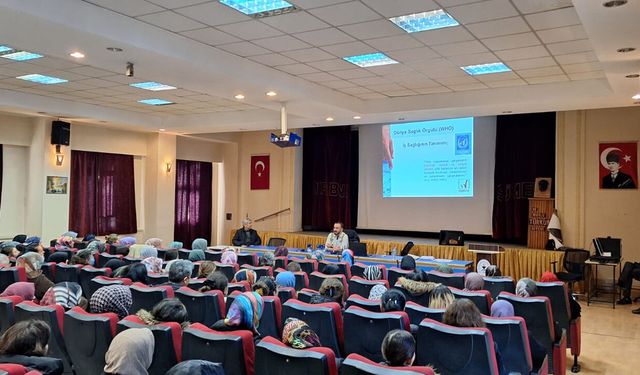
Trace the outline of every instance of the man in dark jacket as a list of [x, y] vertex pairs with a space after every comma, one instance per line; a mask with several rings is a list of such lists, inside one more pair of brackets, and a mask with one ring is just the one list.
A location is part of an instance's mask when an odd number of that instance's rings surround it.
[[235, 246], [253, 246], [261, 245], [261, 239], [258, 235], [257, 231], [251, 228], [252, 224], [252, 219], [247, 218], [242, 221], [243, 227], [237, 230], [232, 240], [232, 244]]
[[602, 189], [635, 189], [636, 185], [631, 176], [620, 171], [621, 167], [620, 162], [620, 156], [615, 152], [610, 152], [606, 155], [606, 159], [608, 170], [609, 168], [610, 173], [602, 178]]

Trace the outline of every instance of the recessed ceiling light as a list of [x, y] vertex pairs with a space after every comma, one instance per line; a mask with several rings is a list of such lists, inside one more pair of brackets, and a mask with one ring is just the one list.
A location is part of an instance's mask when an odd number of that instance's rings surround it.
[[603, 3], [603, 6], [609, 8], [616, 7], [624, 5], [629, 1], [625, 0], [610, 0], [612, 1], [607, 1]]
[[234, 96], [235, 98], [236, 99], [241, 100], [245, 98], [246, 97], [242, 94], [238, 94]]
[[156, 82], [150, 81], [149, 82], [131, 83], [130, 86], [142, 89], [153, 91], [159, 91], [176, 89], [176, 87]]
[[85, 56], [84, 54], [78, 51], [77, 51], [70, 53], [70, 56], [76, 58], [84, 58]]
[[159, 130], [160, 132], [164, 132], [167, 130], [163, 128], [160, 128]]
[[268, 91], [266, 94], [267, 96], [272, 97], [277, 96], [277, 93], [274, 91]]
[[257, 18], [272, 16], [293, 12], [297, 8], [292, 4], [283, 0], [220, 0], [221, 3], [230, 7], [244, 14]]
[[389, 20], [404, 30], [409, 33], [425, 31], [449, 27], [458, 26], [459, 24], [456, 20], [442, 9], [412, 14], [390, 18]]
[[636, 50], [636, 48], [632, 47], [623, 47], [625, 48], [621, 48], [617, 49], [617, 52], [620, 53], [626, 53], [631, 52]]
[[57, 84], [64, 83], [68, 82], [68, 80], [51, 76], [42, 75], [38, 74], [31, 74], [27, 75], [23, 75], [15, 78], [23, 80], [37, 83], [42, 84]]
[[107, 47], [106, 49], [111, 52], [122, 52], [123, 50], [122, 48], [116, 47]]
[[363, 67], [370, 67], [386, 65], [392, 64], [396, 64], [399, 62], [390, 58], [386, 55], [382, 53], [378, 52], [376, 53], [358, 55], [346, 57], [342, 58], [346, 61], [358, 66]]
[[356, 120], [360, 120], [362, 117], [358, 115], [356, 115], [352, 117], [354, 118], [352, 119]]
[[333, 117], [327, 117], [326, 120], [327, 122], [331, 122], [335, 120], [334, 119]]
[[624, 77], [628, 78], [639, 78], [640, 76], [640, 74], [629, 74]]
[[510, 114], [513, 112], [508, 110], [506, 111], [502, 111], [503, 114]]
[[14, 51], [16, 52], [12, 52], [0, 55], [0, 57], [13, 60], [16, 61], [25, 61], [35, 59], [42, 58], [43, 56], [39, 54], [25, 51]]
[[640, 93], [637, 94], [633, 96], [632, 97], [633, 100], [640, 100]]
[[509, 72], [512, 70], [502, 62], [498, 62], [496, 63], [483, 64], [477, 65], [473, 65], [461, 67], [464, 71], [471, 75], [478, 75], [500, 73], [505, 72]]
[[138, 100], [138, 103], [156, 106], [175, 104], [172, 102], [167, 100], [155, 98], [151, 98], [153, 99], [148, 99]]

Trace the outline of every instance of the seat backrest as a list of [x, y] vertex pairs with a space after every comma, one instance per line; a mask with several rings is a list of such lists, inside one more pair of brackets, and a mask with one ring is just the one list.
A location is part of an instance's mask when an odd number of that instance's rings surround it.
[[462, 290], [452, 287], [448, 289], [450, 289], [456, 299], [465, 298], [471, 300], [478, 308], [482, 314], [486, 315], [490, 315], [491, 311], [492, 298], [488, 290], [480, 290], [474, 291]]
[[222, 272], [227, 278], [230, 283], [233, 279], [235, 275], [235, 273], [239, 270], [239, 266], [236, 264], [223, 264], [219, 262], [215, 262], [216, 266], [216, 270]]
[[345, 308], [347, 309], [352, 306], [357, 306], [366, 310], [374, 312], [381, 312], [380, 300], [370, 300], [357, 294], [351, 294], [346, 301]]
[[[350, 267], [352, 277], [356, 276], [364, 278], [364, 272], [368, 265], [358, 262], [356, 262], [355, 264]], [[386, 266], [382, 265], [375, 265], [380, 269], [382, 276], [382, 278], [386, 280], [387, 278], [387, 271]]]
[[65, 344], [64, 337], [64, 320], [63, 322], [64, 308], [59, 305], [40, 306], [30, 301], [25, 301], [16, 305], [14, 310], [16, 322], [34, 319], [42, 320], [49, 325], [51, 333], [48, 344], [49, 348], [49, 356], [61, 359], [63, 361], [65, 372], [71, 372], [72, 363]]
[[50, 280], [54, 281], [55, 277], [56, 263], [52, 262], [48, 262], [43, 264], [42, 263], [41, 269], [43, 274]]
[[346, 354], [357, 353], [375, 362], [380, 362], [384, 361], [381, 351], [382, 342], [386, 334], [390, 331], [396, 329], [405, 330], [410, 332], [410, 324], [408, 315], [404, 311], [398, 312], [372, 312], [356, 306], [348, 308], [343, 314], [344, 324], [344, 335], [349, 338], [344, 345]]
[[179, 249], [178, 252], [178, 259], [188, 260], [191, 250], [185, 249]]
[[510, 277], [484, 277], [484, 289], [489, 291], [493, 300], [495, 300], [501, 292], [515, 293], [515, 285], [513, 279]]
[[300, 264], [301, 270], [307, 274], [308, 275], [318, 270], [318, 263], [316, 260], [312, 259], [300, 259], [294, 258], [296, 259], [290, 259], [290, 262], [294, 261]]
[[14, 310], [16, 304], [23, 302], [22, 297], [18, 296], [8, 296], [4, 297], [0, 297], [0, 336], [11, 326], [15, 323], [15, 319]]
[[212, 330], [205, 326], [199, 323], [195, 323], [183, 332], [182, 353], [183, 360], [199, 359], [222, 364], [225, 371], [225, 375], [254, 375], [254, 370], [255, 349], [254, 347], [253, 334], [249, 331], [244, 331], [220, 332]]
[[64, 340], [72, 362], [74, 369], [77, 374], [101, 374], [105, 365], [105, 355], [113, 338], [116, 334], [116, 326], [118, 321], [118, 317], [115, 313], [93, 314], [88, 313], [79, 307], [75, 307], [64, 314]]
[[61, 263], [56, 265], [55, 278], [55, 283], [65, 282], [74, 282], [79, 283], [79, 277], [80, 269], [84, 266], [80, 265], [69, 265]]
[[361, 277], [354, 276], [348, 281], [350, 295], [356, 294], [366, 298], [368, 297], [372, 288], [376, 285], [384, 285], [388, 290], [389, 285], [387, 280], [367, 280]]
[[218, 251], [206, 250], [205, 253], [205, 259], [208, 261], [220, 262], [221, 260], [222, 251]]
[[0, 268], [0, 290], [4, 291], [8, 286], [16, 282], [23, 281], [27, 281], [25, 268], [20, 266], [10, 267]]
[[423, 306], [428, 306], [429, 304], [430, 295], [429, 293], [417, 294], [418, 295], [413, 294], [408, 291], [403, 287], [398, 284], [397, 284], [391, 288], [395, 289], [403, 293], [407, 301], [415, 302], [416, 303]]
[[260, 321], [258, 331], [261, 337], [272, 336], [280, 339], [282, 330], [282, 314], [281, 312], [282, 308], [280, 299], [278, 297], [270, 296], [262, 297], [264, 303], [263, 312]]
[[209, 327], [219, 320], [224, 318], [226, 314], [226, 309], [223, 292], [216, 290], [203, 293], [195, 291], [189, 288], [184, 287], [175, 292], [176, 297], [184, 304], [188, 312], [190, 322], [195, 323], [201, 323]]
[[275, 257], [274, 266], [275, 269], [281, 268], [285, 270], [288, 263], [288, 257], [284, 256], [279, 256], [281, 257]]
[[[569, 296], [566, 284], [562, 282], [551, 282], [545, 283], [541, 282], [537, 282], [537, 295], [548, 297], [551, 305], [553, 320], [558, 323], [558, 328], [563, 329], [568, 333], [570, 330], [570, 323], [571, 317]], [[571, 335], [567, 334], [567, 346], [569, 346], [571, 342], [570, 341]]]
[[287, 300], [292, 299], [297, 299], [297, 293], [295, 289], [296, 288], [286, 287], [278, 287], [277, 292], [277, 296], [281, 299], [281, 303], [285, 303]]
[[294, 272], [295, 282], [295, 288], [296, 290], [300, 290], [304, 288], [308, 288], [309, 286], [309, 276], [306, 272], [302, 271], [298, 271], [300, 272]]
[[151, 367], [147, 370], [149, 374], [163, 374], [176, 364], [182, 361], [182, 330], [180, 324], [173, 322], [165, 322], [155, 325], [145, 325], [136, 315], [131, 315], [126, 317], [117, 323], [117, 332], [119, 333], [130, 328], [149, 328], [153, 333], [155, 345]]
[[337, 303], [310, 304], [302, 302], [298, 300], [289, 300], [283, 305], [282, 314], [283, 321], [290, 317], [293, 317], [302, 320], [308, 324], [310, 328], [318, 334], [321, 343], [325, 346], [333, 350], [337, 358], [342, 358], [344, 340], [342, 315], [340, 307]]
[[336, 364], [335, 354], [328, 348], [321, 347], [317, 348], [309, 348], [304, 350], [296, 349], [287, 346], [280, 341], [272, 337], [265, 337], [256, 345], [255, 354], [255, 375], [285, 375], [296, 374], [319, 375], [338, 375], [338, 370]]
[[331, 275], [326, 275], [319, 272], [313, 272], [309, 277], [309, 288], [315, 290], [319, 291], [320, 288], [325, 279], [332, 278], [338, 278], [342, 283], [345, 291], [344, 295], [345, 297], [349, 295], [348, 283], [346, 278], [343, 274]]
[[252, 266], [257, 266], [258, 262], [257, 255], [252, 253], [238, 253], [237, 256], [237, 262], [239, 266], [245, 265], [246, 264]]
[[344, 275], [347, 279], [347, 280], [351, 278], [351, 276], [350, 265], [346, 262], [335, 262], [325, 261], [321, 261], [319, 262], [318, 263], [318, 272], [324, 273], [324, 268], [328, 265], [334, 265], [338, 267], [339, 271], [339, 273]]
[[311, 289], [304, 288], [297, 292], [298, 299], [297, 297], [297, 299], [301, 301], [306, 303], [310, 303], [313, 296], [319, 294], [319, 292]]
[[564, 268], [568, 273], [584, 275], [585, 262], [589, 259], [590, 255], [589, 251], [582, 249], [575, 249], [567, 248], [564, 253], [564, 257], [563, 264]]
[[86, 291], [87, 295], [87, 299], [90, 299], [93, 294], [100, 288], [104, 286], [111, 285], [131, 285], [131, 279], [119, 278], [112, 278], [104, 276], [98, 276], [91, 279], [87, 284], [87, 289]]
[[418, 326], [422, 320], [426, 318], [441, 322], [445, 309], [441, 309], [429, 308], [411, 301], [408, 301], [405, 306], [405, 312], [408, 314], [411, 324]]
[[390, 286], [393, 287], [397, 282], [400, 277], [405, 277], [410, 274], [412, 273], [412, 271], [400, 269], [402, 268], [393, 267], [388, 270], [387, 274], [387, 278]]
[[251, 285], [246, 281], [239, 281], [241, 282], [229, 283], [228, 286], [228, 294], [230, 294], [236, 291], [244, 292], [251, 291]]
[[169, 279], [167, 274], [157, 273], [148, 273], [147, 276], [147, 283], [152, 286], [159, 285], [167, 283]]
[[465, 273], [445, 273], [433, 270], [427, 273], [428, 281], [442, 284], [450, 287], [454, 287], [460, 289], [464, 289], [464, 283]]
[[483, 320], [488, 328], [492, 333], [492, 337], [500, 352], [501, 358], [501, 364], [506, 373], [512, 373], [529, 374], [532, 370], [532, 358], [529, 343], [526, 324], [523, 318], [519, 317], [512, 317], [496, 318], [483, 316]]
[[369, 359], [357, 354], [350, 354], [343, 362], [340, 368], [341, 375], [417, 375], [421, 374], [428, 375], [434, 375], [435, 373], [431, 367], [424, 366], [392, 367], [377, 363]]
[[90, 287], [89, 284], [91, 280], [95, 277], [101, 276], [105, 276], [109, 277], [111, 274], [111, 268], [96, 268], [89, 266], [87, 266], [80, 269], [79, 279], [79, 283], [82, 289], [85, 298], [90, 298], [89, 291]]
[[135, 283], [130, 286], [130, 290], [132, 295], [132, 305], [129, 311], [136, 314], [141, 308], [149, 311], [158, 303], [164, 299], [174, 297], [173, 289], [169, 286], [163, 286], [149, 287], [139, 283]]
[[273, 275], [272, 267], [266, 266], [260, 266], [258, 267], [247, 264], [244, 264], [240, 267], [252, 270], [256, 273], [256, 280], [264, 276], [268, 277], [272, 277]]
[[495, 353], [494, 342], [490, 331], [485, 328], [465, 328], [449, 326], [426, 318], [419, 324], [417, 336], [417, 350], [415, 363], [419, 365], [431, 365], [440, 375], [498, 375], [499, 371]]
[[286, 239], [277, 237], [271, 237], [268, 241], [267, 246], [272, 247], [284, 246], [286, 242]]
[[109, 260], [114, 259], [122, 259], [122, 255], [113, 255], [106, 252], [103, 252], [98, 255], [97, 267], [104, 267], [104, 266]]

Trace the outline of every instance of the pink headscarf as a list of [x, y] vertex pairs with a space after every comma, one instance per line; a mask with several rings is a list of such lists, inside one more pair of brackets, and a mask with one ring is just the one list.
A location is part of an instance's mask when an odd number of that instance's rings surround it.
[[232, 250], [228, 249], [223, 252], [221, 256], [221, 263], [224, 264], [236, 264], [237, 262], [237, 254]]
[[28, 282], [17, 282], [8, 286], [3, 293], [0, 294], [0, 297], [13, 296], [18, 296], [22, 297], [26, 301], [32, 301], [35, 297], [35, 287], [34, 283]]

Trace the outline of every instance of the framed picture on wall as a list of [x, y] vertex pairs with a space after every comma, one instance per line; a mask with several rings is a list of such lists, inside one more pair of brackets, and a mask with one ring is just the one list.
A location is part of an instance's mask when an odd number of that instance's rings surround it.
[[56, 176], [47, 176], [46, 190], [46, 194], [67, 194], [68, 177]]
[[638, 179], [637, 148], [637, 141], [632, 142], [608, 142], [599, 144], [599, 177], [600, 189], [637, 189]]

